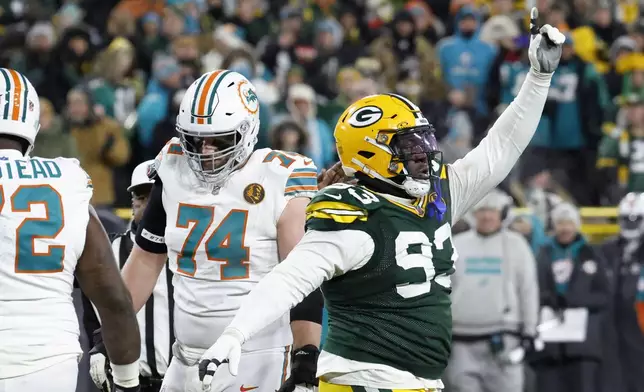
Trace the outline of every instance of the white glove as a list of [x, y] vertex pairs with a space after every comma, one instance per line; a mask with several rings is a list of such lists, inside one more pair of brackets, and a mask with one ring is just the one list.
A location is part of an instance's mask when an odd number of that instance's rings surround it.
[[562, 46], [566, 39], [564, 35], [556, 28], [546, 24], [539, 29], [537, 25], [538, 12], [536, 7], [531, 9], [531, 26], [530, 31], [532, 36], [528, 52], [530, 62], [533, 69], [539, 73], [553, 73], [556, 69], [559, 63], [562, 51]]
[[106, 368], [106, 364], [107, 358], [102, 354], [97, 352], [90, 355], [89, 360], [90, 364], [89, 365], [90, 369], [89, 370], [91, 378], [94, 383], [99, 390], [106, 392], [110, 392], [110, 384], [107, 379]]
[[319, 388], [315, 386], [296, 385], [293, 392], [313, 392], [317, 390]]
[[213, 345], [203, 354], [199, 363], [199, 377], [202, 383], [202, 390], [217, 392], [222, 390], [229, 386], [230, 380], [237, 376], [241, 357], [241, 347], [245, 337], [236, 329], [226, 329]]

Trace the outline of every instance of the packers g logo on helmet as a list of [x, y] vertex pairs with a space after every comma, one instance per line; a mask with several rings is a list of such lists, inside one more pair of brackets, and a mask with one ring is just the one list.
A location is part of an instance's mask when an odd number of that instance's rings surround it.
[[367, 127], [374, 124], [380, 120], [383, 115], [383, 110], [376, 106], [366, 106], [361, 108], [354, 112], [348, 120], [348, 123], [357, 128]]
[[340, 116], [334, 132], [338, 153], [344, 169], [348, 175], [359, 173], [405, 190], [411, 197], [420, 197], [430, 192], [430, 179], [439, 177], [442, 166], [442, 157], [437, 144], [432, 126], [415, 104], [400, 95], [392, 94], [380, 94], [363, 98], [354, 103]]

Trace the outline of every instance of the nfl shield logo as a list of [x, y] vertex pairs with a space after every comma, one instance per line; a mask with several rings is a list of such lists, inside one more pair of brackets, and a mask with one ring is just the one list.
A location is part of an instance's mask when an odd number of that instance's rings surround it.
[[29, 100], [28, 105], [28, 109], [31, 113], [34, 109], [34, 103], [30, 100]]

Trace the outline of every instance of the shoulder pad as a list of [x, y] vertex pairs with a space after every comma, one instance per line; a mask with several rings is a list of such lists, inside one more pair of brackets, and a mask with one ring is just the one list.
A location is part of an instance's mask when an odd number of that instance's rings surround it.
[[287, 177], [284, 187], [284, 195], [287, 200], [296, 197], [303, 197], [312, 198], [318, 190], [317, 183], [317, 168], [312, 159], [300, 154], [275, 150], [265, 149], [261, 154], [265, 154], [262, 158], [262, 163], [271, 165], [276, 169], [272, 169], [281, 177], [283, 175]]
[[81, 165], [79, 160], [75, 158], [58, 157], [52, 159], [35, 157], [31, 159], [36, 159], [48, 161], [53, 161], [59, 167], [61, 171], [66, 177], [71, 175], [70, 181], [75, 183], [79, 181], [83, 184], [85, 188], [93, 189], [93, 184], [91, 178]]
[[339, 223], [352, 223], [356, 221], [367, 221], [369, 212], [378, 208], [381, 204], [380, 198], [372, 192], [362, 187], [339, 183], [327, 187], [317, 193], [310, 202], [307, 208], [307, 221], [314, 218], [323, 219], [329, 219]]
[[183, 151], [179, 139], [176, 137], [174, 137], [168, 141], [164, 147], [160, 151], [155, 159], [161, 160], [164, 156], [169, 155], [183, 155]]
[[177, 163], [176, 158], [181, 157], [183, 153], [179, 139], [175, 137], [170, 139], [157, 155], [148, 170], [148, 177], [152, 179], [158, 176], [163, 180], [163, 173]]

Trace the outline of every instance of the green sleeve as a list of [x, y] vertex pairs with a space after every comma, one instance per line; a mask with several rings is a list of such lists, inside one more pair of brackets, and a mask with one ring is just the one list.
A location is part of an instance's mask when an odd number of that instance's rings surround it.
[[344, 184], [336, 184], [325, 188], [317, 193], [311, 200], [307, 208], [306, 230], [334, 231], [350, 229], [365, 230], [367, 225], [370, 214], [377, 209], [381, 202], [378, 196], [367, 190], [358, 186], [352, 186]]
[[617, 166], [619, 157], [619, 138], [611, 135], [605, 135], [600, 142], [598, 149], [597, 167], [600, 168], [613, 167]]

